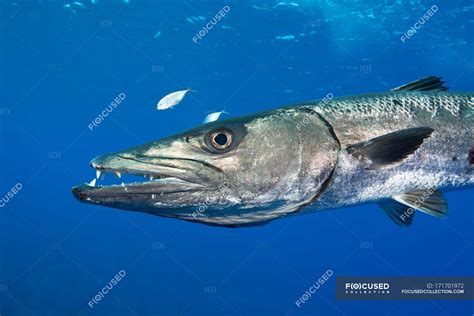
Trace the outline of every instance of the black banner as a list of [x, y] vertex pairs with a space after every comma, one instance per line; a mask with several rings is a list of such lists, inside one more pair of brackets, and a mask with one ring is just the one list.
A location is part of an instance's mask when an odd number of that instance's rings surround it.
[[474, 277], [393, 277], [344, 277], [336, 277], [336, 298], [339, 300], [474, 300]]

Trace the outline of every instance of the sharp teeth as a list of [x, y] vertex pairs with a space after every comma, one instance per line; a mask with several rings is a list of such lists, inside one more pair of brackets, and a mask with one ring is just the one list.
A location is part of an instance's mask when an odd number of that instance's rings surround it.
[[149, 175], [150, 179], [150, 181], [154, 180], [155, 178], [155, 176], [151, 175]]
[[96, 179], [99, 179], [100, 178], [102, 173], [101, 170], [97, 169], [96, 172]]
[[91, 186], [95, 187], [96, 183], [96, 179], [95, 178], [88, 184]]
[[121, 173], [117, 171], [116, 170], [115, 174], [117, 178], [121, 178]]
[[156, 195], [154, 194], [152, 194], [152, 199], [155, 199]]

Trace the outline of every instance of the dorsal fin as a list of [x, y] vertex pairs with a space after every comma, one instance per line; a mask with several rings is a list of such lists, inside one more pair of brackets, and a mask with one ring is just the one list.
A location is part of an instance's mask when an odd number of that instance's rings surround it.
[[442, 77], [430, 76], [418, 80], [413, 82], [408, 83], [395, 88], [391, 89], [391, 91], [445, 91], [450, 88], [444, 85], [445, 81], [441, 81]]

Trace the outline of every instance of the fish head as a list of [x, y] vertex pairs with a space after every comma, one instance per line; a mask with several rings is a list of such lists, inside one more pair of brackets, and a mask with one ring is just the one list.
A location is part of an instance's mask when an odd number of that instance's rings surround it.
[[122, 209], [143, 212], [166, 217], [171, 217], [213, 225], [236, 227], [258, 224], [293, 212], [310, 203], [323, 188], [334, 168], [338, 145], [319, 118], [300, 111], [272, 111], [272, 112], [229, 120], [209, 123], [183, 133], [118, 152], [97, 157], [91, 161], [91, 166], [100, 172], [112, 172], [118, 174], [144, 175], [150, 179], [138, 182], [104, 186], [93, 186], [85, 184], [73, 188], [73, 193], [80, 201]]

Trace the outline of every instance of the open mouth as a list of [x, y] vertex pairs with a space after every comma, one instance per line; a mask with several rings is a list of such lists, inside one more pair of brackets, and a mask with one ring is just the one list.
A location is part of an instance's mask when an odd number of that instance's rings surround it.
[[103, 204], [113, 201], [124, 203], [132, 199], [140, 199], [147, 196], [154, 200], [162, 200], [164, 195], [168, 195], [192, 191], [212, 189], [215, 183], [222, 179], [223, 173], [218, 169], [203, 162], [184, 158], [154, 157], [148, 157], [136, 155], [112, 154], [97, 157], [91, 161], [90, 166], [96, 170], [95, 176], [90, 182], [74, 187], [72, 191], [75, 197], [81, 201], [90, 203]]

